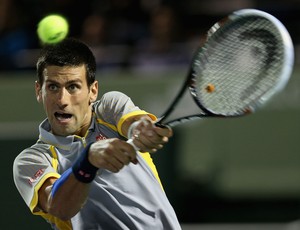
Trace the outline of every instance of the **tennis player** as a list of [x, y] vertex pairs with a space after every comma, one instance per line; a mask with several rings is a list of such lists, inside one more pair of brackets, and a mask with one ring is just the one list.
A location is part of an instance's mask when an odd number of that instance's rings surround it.
[[[95, 59], [91, 51], [85, 44], [78, 40], [69, 38], [57, 44], [46, 46], [42, 49], [37, 65], [37, 71], [38, 79], [35, 84], [36, 97], [38, 102], [42, 103], [47, 117], [39, 126], [39, 138], [36, 144], [22, 151], [15, 159], [13, 169], [14, 181], [17, 188], [31, 212], [44, 218], [50, 223], [53, 229], [60, 230], [80, 230], [97, 229], [114, 230], [127, 229], [156, 230], [181, 229], [175, 213], [162, 187], [158, 174], [149, 154], [161, 149], [172, 135], [172, 130], [167, 128], [159, 128], [154, 125], [155, 116], [140, 109], [134, 104], [129, 97], [120, 92], [111, 92], [104, 94], [101, 99], [97, 101], [98, 83], [95, 79], [96, 66]], [[128, 135], [132, 136], [133, 144], [141, 150], [137, 153], [133, 146], [127, 142]]]

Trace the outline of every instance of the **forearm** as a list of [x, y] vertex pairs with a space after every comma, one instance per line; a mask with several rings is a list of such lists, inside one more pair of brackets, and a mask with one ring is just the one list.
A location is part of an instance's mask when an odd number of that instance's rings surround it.
[[44, 211], [49, 213], [64, 220], [68, 220], [69, 219], [78, 213], [86, 201], [90, 185], [96, 175], [98, 168], [92, 165], [88, 160], [89, 145], [85, 149], [80, 156], [73, 165], [73, 166], [64, 172], [59, 179], [49, 179], [42, 188], [39, 194], [39, 199], [41, 206]]
[[85, 203], [87, 198], [90, 185], [89, 183], [82, 183], [76, 179], [72, 172], [64, 182], [57, 190], [53, 195], [53, 185], [48, 187], [48, 195], [47, 206], [45, 211], [52, 215], [53, 215], [63, 220], [68, 220], [78, 213]]

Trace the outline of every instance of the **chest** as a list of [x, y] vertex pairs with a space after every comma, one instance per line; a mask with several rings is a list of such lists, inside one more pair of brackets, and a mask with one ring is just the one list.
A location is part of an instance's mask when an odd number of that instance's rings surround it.
[[73, 164], [79, 156], [83, 151], [86, 145], [87, 145], [94, 142], [104, 140], [110, 138], [122, 138], [117, 132], [103, 125], [99, 124], [95, 125], [93, 129], [90, 129], [85, 137], [74, 137], [74, 139], [72, 143], [71, 143], [67, 146], [57, 147], [56, 150], [57, 155], [59, 164], [58, 171], [60, 173], [62, 173], [72, 166]]

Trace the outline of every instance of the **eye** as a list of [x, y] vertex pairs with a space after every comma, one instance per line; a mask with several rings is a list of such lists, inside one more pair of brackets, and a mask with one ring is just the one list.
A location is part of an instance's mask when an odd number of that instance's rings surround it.
[[70, 92], [74, 92], [80, 89], [80, 86], [77, 84], [72, 84], [68, 86], [68, 91]]
[[57, 91], [58, 87], [56, 84], [49, 84], [48, 87], [49, 90], [52, 91]]

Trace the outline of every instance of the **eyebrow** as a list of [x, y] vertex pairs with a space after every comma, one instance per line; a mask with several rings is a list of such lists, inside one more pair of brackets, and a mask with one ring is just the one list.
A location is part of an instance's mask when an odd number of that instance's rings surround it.
[[[74, 79], [76, 80], [72, 80], [65, 82], [66, 84], [81, 83], [82, 83], [82, 80], [80, 79]], [[44, 82], [49, 83], [56, 84], [60, 85], [61, 83], [55, 80], [48, 79]]]

